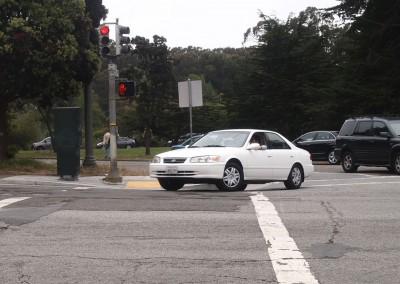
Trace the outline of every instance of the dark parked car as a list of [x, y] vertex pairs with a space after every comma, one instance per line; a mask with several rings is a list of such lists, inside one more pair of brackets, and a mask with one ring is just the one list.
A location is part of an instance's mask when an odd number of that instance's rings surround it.
[[172, 145], [171, 148], [172, 150], [184, 148], [191, 145], [196, 142], [202, 137], [205, 135], [203, 134], [200, 135], [192, 136], [192, 138], [189, 137], [189, 138], [180, 144]]
[[[190, 138], [190, 133], [187, 133], [180, 136], [179, 137], [168, 141], [168, 144], [169, 146], [181, 144], [189, 138]], [[201, 133], [192, 133], [192, 137], [199, 135], [204, 135]]]
[[32, 150], [47, 150], [52, 148], [51, 137], [47, 137], [42, 140], [38, 142], [33, 143], [31, 147]]
[[[136, 141], [134, 138], [126, 137], [118, 137], [117, 140], [117, 148], [132, 148], [136, 146]], [[101, 148], [103, 147], [103, 143], [102, 141], [96, 144], [96, 148]]]
[[360, 117], [356, 118], [347, 119], [342, 126], [336, 141], [335, 154], [337, 158], [341, 160], [342, 167], [345, 172], [356, 172], [359, 166], [380, 166], [385, 167], [397, 174], [400, 174], [400, 117]]
[[336, 131], [314, 131], [305, 134], [297, 138], [293, 142], [297, 147], [302, 148], [310, 152], [312, 160], [317, 161], [327, 161], [331, 164], [337, 164], [338, 162], [334, 154], [335, 145], [336, 137], [339, 133]]

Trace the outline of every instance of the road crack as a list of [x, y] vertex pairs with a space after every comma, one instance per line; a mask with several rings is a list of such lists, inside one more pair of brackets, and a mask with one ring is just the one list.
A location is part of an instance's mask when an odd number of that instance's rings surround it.
[[340, 229], [344, 227], [346, 223], [345, 222], [343, 214], [338, 210], [328, 201], [321, 201], [321, 206], [325, 209], [328, 214], [329, 219], [331, 222], [332, 232], [328, 241], [328, 244], [332, 244], [335, 243], [335, 239], [337, 235], [341, 233]]

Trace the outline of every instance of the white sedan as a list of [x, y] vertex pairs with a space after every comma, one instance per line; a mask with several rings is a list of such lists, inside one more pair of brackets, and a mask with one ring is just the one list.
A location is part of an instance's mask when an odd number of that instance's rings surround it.
[[305, 179], [314, 169], [309, 152], [297, 147], [279, 133], [265, 130], [242, 129], [212, 131], [188, 148], [170, 151], [155, 156], [150, 165], [150, 176], [158, 179], [161, 186], [168, 191], [175, 191], [190, 183], [204, 183], [215, 184], [220, 190], [229, 191], [235, 191], [244, 190], [248, 184], [255, 183], [259, 184], [277, 181], [283, 181], [287, 189], [298, 189]]

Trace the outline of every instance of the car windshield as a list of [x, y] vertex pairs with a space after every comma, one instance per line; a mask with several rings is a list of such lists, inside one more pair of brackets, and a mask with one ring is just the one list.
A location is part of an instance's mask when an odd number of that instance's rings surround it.
[[216, 131], [209, 133], [191, 146], [192, 147], [242, 147], [249, 136], [250, 132], [246, 131]]
[[185, 146], [192, 144], [201, 138], [203, 136], [195, 136], [191, 138], [189, 138], [186, 140], [180, 145]]
[[400, 120], [393, 120], [395, 121], [390, 121], [390, 124], [395, 133], [396, 136], [400, 136]]

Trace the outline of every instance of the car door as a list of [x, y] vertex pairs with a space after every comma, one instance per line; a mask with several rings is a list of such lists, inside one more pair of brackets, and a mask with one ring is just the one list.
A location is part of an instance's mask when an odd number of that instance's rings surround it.
[[314, 157], [319, 160], [323, 160], [327, 159], [329, 152], [330, 152], [334, 149], [335, 143], [335, 136], [329, 132], [327, 131], [321, 131], [317, 133], [317, 134], [314, 141], [312, 153], [313, 157]]
[[372, 120], [365, 120], [363, 121], [359, 121], [354, 132], [355, 139], [352, 146], [352, 150], [356, 161], [359, 162], [363, 162], [367, 163], [371, 160], [374, 144], [374, 138], [372, 132]]
[[293, 151], [283, 138], [277, 134], [272, 132], [266, 132], [267, 142], [267, 148], [268, 146], [267, 153], [268, 161], [273, 169], [274, 179], [277, 180], [286, 180], [293, 164], [294, 158]]
[[[245, 179], [250, 180], [274, 180], [274, 173], [273, 164], [270, 160], [267, 148], [267, 143], [265, 134], [262, 132], [255, 132], [250, 138], [247, 142], [245, 148], [244, 158], [242, 158], [242, 162], [244, 167], [244, 171]], [[260, 149], [256, 150], [251, 150], [247, 149], [255, 135], [258, 136], [258, 141], [260, 142], [260, 146], [265, 146]]]
[[387, 135], [392, 135], [390, 131], [385, 123], [381, 121], [374, 121], [372, 130], [374, 135], [373, 140], [373, 144], [371, 148], [371, 154], [370, 158], [372, 162], [378, 165], [385, 164], [389, 164], [390, 162], [391, 148], [391, 144], [390, 139]]

